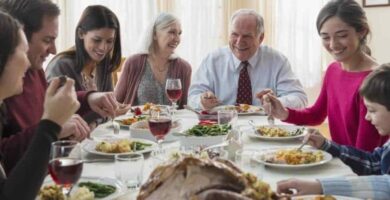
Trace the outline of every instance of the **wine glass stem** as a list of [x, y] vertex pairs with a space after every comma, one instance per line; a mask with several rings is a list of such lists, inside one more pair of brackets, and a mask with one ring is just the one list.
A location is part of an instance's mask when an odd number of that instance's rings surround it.
[[158, 147], [158, 154], [162, 154], [162, 144], [163, 140], [161, 139], [157, 139]]

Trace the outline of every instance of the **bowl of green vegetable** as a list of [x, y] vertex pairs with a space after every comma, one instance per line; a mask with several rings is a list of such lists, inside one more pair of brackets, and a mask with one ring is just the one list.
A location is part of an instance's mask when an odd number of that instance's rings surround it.
[[205, 147], [221, 143], [225, 140], [226, 136], [231, 129], [231, 125], [222, 125], [214, 124], [212, 125], [196, 125], [184, 132], [179, 138], [180, 142], [183, 147], [190, 147], [203, 146]]

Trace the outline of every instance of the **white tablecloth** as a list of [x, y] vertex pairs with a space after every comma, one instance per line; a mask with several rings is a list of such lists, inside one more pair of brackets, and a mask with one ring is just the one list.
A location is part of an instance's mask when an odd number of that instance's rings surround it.
[[[315, 167], [300, 169], [282, 169], [266, 167], [263, 174], [263, 180], [271, 185], [272, 189], [275, 190], [277, 182], [288, 178], [297, 178], [311, 180], [318, 178], [322, 178], [340, 176], [353, 176], [354, 174], [349, 167], [345, 165], [337, 158], [333, 158], [331, 161], [323, 165]], [[266, 116], [246, 115], [244, 116], [239, 116], [238, 123], [242, 127], [244, 148], [257, 149], [262, 149], [271, 147], [296, 146], [300, 144], [300, 140], [279, 142], [273, 141], [266, 141], [258, 139], [249, 138], [247, 135], [249, 131], [251, 131], [250, 127], [245, 128], [248, 124], [248, 120], [251, 119], [258, 125], [267, 125]], [[115, 178], [115, 173], [114, 162], [98, 162], [96, 163], [85, 163], [82, 176], [99, 176]], [[186, 110], [181, 110], [176, 113], [176, 118], [181, 119], [183, 126], [183, 130], [191, 127], [198, 122], [197, 117], [194, 113]], [[92, 137], [100, 137], [104, 135], [108, 135], [113, 134], [108, 123], [99, 126], [92, 134]], [[144, 173], [144, 181], [146, 180], [152, 169], [151, 164], [151, 159], [146, 155], [146, 162]], [[175, 141], [176, 142], [164, 143], [163, 148], [179, 147], [181, 142]], [[134, 199], [136, 195], [135, 192], [130, 192], [119, 199]], [[130, 137], [130, 131], [124, 129], [120, 131], [119, 137]], [[100, 156], [92, 155], [84, 151], [84, 159], [103, 158]], [[276, 124], [282, 124], [282, 122], [276, 120]]]

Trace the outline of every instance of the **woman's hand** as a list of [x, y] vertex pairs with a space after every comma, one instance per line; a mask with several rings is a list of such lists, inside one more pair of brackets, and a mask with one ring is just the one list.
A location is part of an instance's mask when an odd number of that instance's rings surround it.
[[42, 119], [47, 119], [52, 121], [56, 123], [61, 126], [79, 109], [80, 105], [77, 98], [74, 86], [74, 80], [64, 77], [59, 78], [53, 78], [46, 92], [44, 106], [44, 111]]
[[264, 109], [266, 113], [281, 120], [285, 120], [287, 119], [289, 114], [288, 111], [282, 104], [277, 97], [273, 94], [272, 90], [264, 90], [257, 94], [256, 95], [256, 96], [261, 102]]

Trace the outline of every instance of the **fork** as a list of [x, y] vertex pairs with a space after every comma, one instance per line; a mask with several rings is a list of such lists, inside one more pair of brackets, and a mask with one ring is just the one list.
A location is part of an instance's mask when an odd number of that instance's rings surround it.
[[295, 150], [300, 151], [301, 151], [304, 146], [308, 143], [309, 139], [309, 137], [305, 137], [304, 140], [300, 146]]
[[274, 126], [275, 122], [274, 117], [272, 115], [272, 105], [270, 105], [269, 109], [269, 113], [267, 119], [268, 123], [270, 126]]
[[115, 135], [118, 135], [120, 131], [120, 127], [119, 123], [114, 120], [115, 117], [113, 117], [111, 118], [111, 122], [113, 129], [113, 131]]

